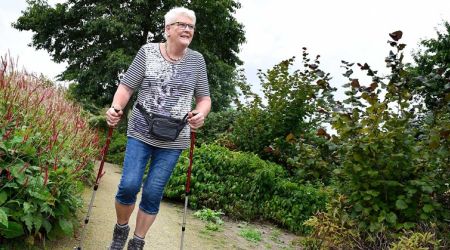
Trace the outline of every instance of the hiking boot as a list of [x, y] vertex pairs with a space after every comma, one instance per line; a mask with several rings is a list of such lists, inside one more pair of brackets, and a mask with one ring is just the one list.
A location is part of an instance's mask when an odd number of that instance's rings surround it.
[[128, 250], [142, 250], [144, 249], [145, 241], [140, 239], [134, 238], [132, 239], [130, 239], [128, 243]]
[[123, 250], [127, 240], [130, 229], [131, 228], [127, 225], [126, 227], [119, 227], [116, 223], [113, 234], [113, 238], [110, 247], [107, 249], [112, 250]]

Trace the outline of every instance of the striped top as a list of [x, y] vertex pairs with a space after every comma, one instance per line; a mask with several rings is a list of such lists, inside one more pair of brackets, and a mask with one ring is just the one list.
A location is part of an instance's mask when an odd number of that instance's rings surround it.
[[[205, 61], [201, 54], [188, 48], [186, 54], [179, 62], [175, 63], [168, 61], [162, 56], [158, 43], [150, 43], [141, 47], [120, 83], [139, 91], [137, 100], [147, 111], [177, 118], [183, 118], [185, 114], [192, 110], [193, 97], [209, 96], [209, 91]], [[176, 140], [172, 142], [158, 140], [149, 135], [149, 127], [145, 119], [138, 109], [133, 104], [133, 109], [129, 121], [127, 135], [142, 141], [150, 145], [162, 148], [183, 149], [189, 147], [190, 128], [187, 124]]]

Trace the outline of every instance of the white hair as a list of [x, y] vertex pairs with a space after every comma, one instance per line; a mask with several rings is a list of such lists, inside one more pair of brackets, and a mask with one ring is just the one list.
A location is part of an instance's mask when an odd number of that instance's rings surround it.
[[184, 7], [174, 7], [166, 13], [164, 17], [165, 19], [165, 26], [169, 25], [177, 21], [178, 20], [176, 20], [178, 16], [184, 16], [190, 18], [195, 26], [196, 20], [195, 12], [191, 10]]

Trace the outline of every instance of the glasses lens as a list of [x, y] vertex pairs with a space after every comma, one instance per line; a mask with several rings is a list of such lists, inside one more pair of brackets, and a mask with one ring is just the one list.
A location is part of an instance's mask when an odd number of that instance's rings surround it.
[[177, 22], [173, 23], [175, 24], [182, 29], [187, 30], [185, 29], [194, 30], [195, 28], [195, 26], [193, 25], [182, 22]]

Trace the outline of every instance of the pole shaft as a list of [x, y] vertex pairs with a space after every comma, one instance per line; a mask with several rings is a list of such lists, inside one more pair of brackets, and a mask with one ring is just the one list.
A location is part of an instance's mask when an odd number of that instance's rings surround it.
[[183, 250], [184, 236], [185, 231], [186, 219], [188, 201], [188, 197], [190, 193], [190, 186], [191, 174], [193, 159], [193, 153], [195, 145], [195, 139], [196, 133], [192, 131], [191, 132], [191, 140], [189, 156], [189, 166], [187, 172], [187, 177], [185, 189], [185, 203], [183, 217], [182, 229], [181, 240], [180, 250]]
[[87, 225], [89, 222], [90, 217], [94, 201], [101, 177], [103, 176], [103, 169], [106, 156], [112, 136], [113, 130], [113, 128], [109, 126], [108, 133], [105, 145], [101, 152], [101, 160], [95, 183], [93, 189], [93, 191], [86, 216], [84, 222], [85, 224], [82, 231], [78, 247], [74, 248], [80, 250], [82, 249], [82, 244], [83, 244], [86, 232]]

